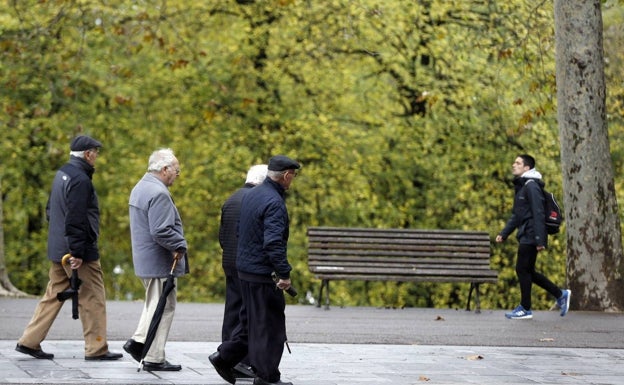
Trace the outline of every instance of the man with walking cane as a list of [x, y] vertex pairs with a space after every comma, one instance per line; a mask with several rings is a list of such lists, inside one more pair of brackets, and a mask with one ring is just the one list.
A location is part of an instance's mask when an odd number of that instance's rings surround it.
[[[99, 232], [99, 207], [97, 195], [92, 182], [96, 162], [102, 143], [86, 135], [81, 135], [74, 138], [70, 145], [70, 160], [56, 172], [46, 210], [49, 222], [48, 241], [48, 258], [51, 262], [49, 273], [49, 280], [46, 291], [36, 308], [32, 318], [15, 347], [17, 351], [39, 359], [54, 359], [54, 354], [42, 351], [41, 343], [46, 337], [64, 302], [60, 302], [57, 295], [70, 287], [73, 275], [79, 274], [82, 282], [80, 286], [78, 311], [82, 326], [85, 345], [84, 359], [91, 361], [112, 361], [121, 359], [123, 354], [110, 352], [108, 348], [107, 336], [106, 297], [98, 244]], [[78, 286], [77, 277], [74, 286]]]
[[[129, 202], [129, 211], [132, 251], [135, 274], [141, 279], [146, 291], [144, 307], [135, 333], [123, 347], [135, 360], [143, 362], [143, 369], [147, 371], [180, 371], [182, 366], [169, 363], [165, 356], [165, 346], [173, 319], [177, 301], [177, 292], [176, 288], [177, 278], [189, 272], [187, 253], [187, 244], [184, 235], [181, 218], [168, 189], [180, 175], [180, 164], [171, 149], [161, 149], [152, 153], [149, 159], [147, 172], [131, 191]], [[150, 325], [155, 317], [160, 318], [153, 339], [147, 340]], [[162, 295], [164, 307], [157, 309]], [[143, 355], [143, 349], [147, 343], [149, 350]], [[172, 266], [175, 259], [177, 264]]]
[[[256, 375], [253, 385], [293, 385], [282, 381], [279, 367], [286, 341], [285, 302], [283, 291], [291, 288], [290, 272], [292, 268], [287, 260], [287, 244], [289, 236], [289, 218], [284, 199], [286, 193], [295, 177], [300, 166], [297, 162], [283, 155], [276, 155], [269, 160], [267, 178], [259, 185], [250, 190], [242, 197], [239, 225], [239, 234], [236, 264], [240, 281], [243, 304], [240, 313], [240, 324], [231, 337], [229, 341], [225, 341], [218, 347], [218, 351], [209, 356], [209, 360], [223, 379], [232, 384], [237, 382], [232, 368], [247, 354], [251, 365]], [[274, 272], [276, 281], [272, 277]]]

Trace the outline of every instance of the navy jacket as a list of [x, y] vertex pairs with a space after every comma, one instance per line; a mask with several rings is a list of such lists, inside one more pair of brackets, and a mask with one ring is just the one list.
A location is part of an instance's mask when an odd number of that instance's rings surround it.
[[48, 240], [48, 258], [55, 262], [61, 262], [62, 257], [68, 253], [87, 262], [99, 259], [99, 255], [97, 242], [99, 235], [99, 210], [97, 194], [92, 183], [92, 176], [95, 170], [82, 158], [71, 156], [70, 161], [58, 170], [54, 179], [49, 199], [46, 208], [46, 212], [49, 223]]
[[237, 256], [237, 268], [239, 273], [261, 276], [269, 280], [272, 272], [276, 272], [280, 278], [289, 279], [291, 267], [287, 259], [287, 245], [289, 234], [289, 218], [284, 199], [285, 191], [282, 186], [267, 177], [263, 183], [250, 190], [242, 197], [239, 225], [239, 234]]
[[516, 236], [520, 244], [524, 244], [547, 247], [547, 234], [545, 226], [544, 196], [543, 191], [544, 183], [541, 179], [520, 177], [514, 179], [515, 193], [514, 203], [511, 217], [500, 234], [505, 240], [517, 228], [517, 232]]
[[237, 274], [236, 265], [236, 261], [238, 238], [238, 223], [240, 214], [242, 197], [247, 192], [255, 185], [248, 183], [237, 190], [226, 200], [221, 209], [221, 215], [219, 231], [219, 242], [222, 249], [222, 266], [226, 274], [236, 276]]

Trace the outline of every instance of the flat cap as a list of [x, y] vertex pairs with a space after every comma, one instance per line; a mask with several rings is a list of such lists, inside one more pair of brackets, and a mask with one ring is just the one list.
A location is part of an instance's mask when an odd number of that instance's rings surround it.
[[281, 171], [293, 169], [299, 169], [300, 167], [299, 163], [288, 157], [283, 155], [277, 155], [270, 158], [268, 166], [268, 170], [273, 171]]
[[88, 150], [94, 148], [98, 148], [102, 147], [102, 143], [88, 136], [84, 135], [76, 136], [72, 141], [70, 145], [70, 151], [83, 151]]

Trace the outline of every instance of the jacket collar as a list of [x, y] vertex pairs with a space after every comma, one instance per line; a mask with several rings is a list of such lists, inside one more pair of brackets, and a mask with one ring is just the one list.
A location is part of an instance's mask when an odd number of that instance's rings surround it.
[[267, 177], [263, 183], [265, 183], [271, 185], [280, 195], [280, 196], [284, 197], [285, 193], [285, 189], [277, 182], [272, 180], [272, 179]]
[[87, 161], [82, 158], [76, 157], [72, 155], [70, 157], [69, 163], [74, 166], [79, 168], [85, 171], [89, 177], [90, 178], [92, 178], [93, 173], [95, 172], [95, 168], [88, 163], [87, 162]]

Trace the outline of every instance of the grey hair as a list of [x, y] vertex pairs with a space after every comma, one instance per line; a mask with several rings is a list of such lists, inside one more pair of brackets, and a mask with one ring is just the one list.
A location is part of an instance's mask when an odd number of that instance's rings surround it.
[[267, 176], [271, 178], [272, 179], [278, 179], [282, 177], [288, 170], [279, 171], [269, 170], [267, 172]]
[[172, 165], [175, 158], [175, 156], [172, 149], [168, 148], [163, 148], [153, 152], [150, 156], [148, 163], [148, 172], [159, 172], [165, 167]]
[[70, 151], [70, 155], [76, 157], [84, 159], [84, 155], [85, 151]]

